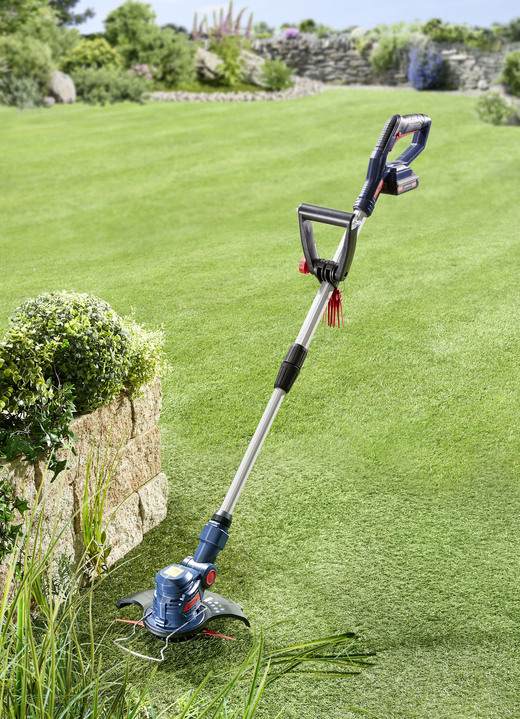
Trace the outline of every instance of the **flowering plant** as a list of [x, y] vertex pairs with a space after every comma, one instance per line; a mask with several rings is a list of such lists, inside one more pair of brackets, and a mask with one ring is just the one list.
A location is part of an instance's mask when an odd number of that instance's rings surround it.
[[438, 89], [442, 85], [444, 74], [443, 58], [441, 54], [433, 48], [428, 46], [416, 46], [411, 49], [409, 55], [409, 59], [408, 80], [413, 87], [418, 90], [423, 90]]
[[292, 27], [288, 27], [283, 30], [284, 37], [288, 39], [294, 39], [298, 37], [300, 33], [299, 32], [298, 28]]
[[146, 79], [147, 80], [152, 80], [154, 75], [157, 71], [157, 68], [149, 65], [145, 63], [138, 63], [129, 69], [129, 74]]

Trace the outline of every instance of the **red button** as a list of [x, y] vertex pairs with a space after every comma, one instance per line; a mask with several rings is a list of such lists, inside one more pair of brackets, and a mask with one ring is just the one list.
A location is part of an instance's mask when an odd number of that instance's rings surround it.
[[305, 274], [309, 274], [310, 272], [306, 261], [305, 258], [300, 259], [299, 268], [300, 273]]
[[206, 578], [206, 582], [207, 586], [209, 586], [213, 584], [216, 578], [216, 572], [213, 568], [207, 573]]

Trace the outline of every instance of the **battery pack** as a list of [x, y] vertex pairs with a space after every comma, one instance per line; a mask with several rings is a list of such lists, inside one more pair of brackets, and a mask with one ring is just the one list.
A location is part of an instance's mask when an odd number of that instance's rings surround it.
[[381, 193], [393, 195], [399, 195], [417, 188], [419, 184], [419, 178], [409, 166], [401, 166], [399, 167], [392, 167], [386, 176], [381, 191]]

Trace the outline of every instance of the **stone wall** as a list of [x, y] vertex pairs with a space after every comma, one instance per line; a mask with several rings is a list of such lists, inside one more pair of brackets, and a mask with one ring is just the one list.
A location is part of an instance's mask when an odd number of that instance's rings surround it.
[[[95, 467], [101, 468], [106, 452], [105, 477], [111, 465], [115, 468], [108, 487], [103, 518], [112, 548], [107, 563], [113, 564], [141, 542], [144, 534], [163, 520], [166, 515], [168, 492], [167, 478], [161, 471], [160, 437], [158, 423], [162, 401], [161, 385], [159, 380], [145, 388], [142, 396], [134, 400], [122, 393], [110, 403], [91, 413], [75, 416], [71, 426], [78, 439], [75, 443], [76, 456], [67, 452], [68, 467], [52, 484], [43, 459], [33, 466], [18, 460], [4, 464], [9, 479], [14, 486], [18, 496], [24, 496], [33, 508], [39, 491], [44, 498], [42, 534], [45, 543], [51, 540], [53, 524], [58, 517], [58, 531], [64, 530], [56, 545], [54, 556], [65, 553], [75, 563], [79, 562], [84, 552], [81, 509], [88, 474], [88, 493], [91, 498], [95, 491], [96, 474]], [[86, 468], [94, 447], [93, 461], [89, 474]], [[66, 456], [62, 450], [60, 459]]]
[[[354, 47], [351, 36], [346, 33], [323, 38], [308, 34], [293, 39], [289, 39], [279, 36], [263, 39], [254, 39], [253, 44], [254, 51], [266, 59], [274, 59], [279, 58], [295, 69], [298, 75], [333, 84], [392, 85], [408, 84], [406, 61], [398, 68], [388, 72], [378, 73], [374, 71], [367, 57], [361, 56]], [[505, 56], [511, 52], [520, 49], [520, 42], [503, 46], [499, 51], [486, 52], [467, 47], [463, 45], [443, 44], [439, 46], [446, 63], [448, 74], [448, 81], [453, 88], [487, 90], [501, 72]]]

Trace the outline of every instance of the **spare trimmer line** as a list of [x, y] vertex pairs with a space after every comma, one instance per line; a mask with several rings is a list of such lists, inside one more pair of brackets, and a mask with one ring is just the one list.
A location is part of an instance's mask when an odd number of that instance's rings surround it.
[[[334, 325], [342, 319], [341, 298], [338, 286], [347, 276], [354, 256], [357, 237], [367, 217], [371, 216], [380, 193], [399, 195], [419, 187], [419, 179], [409, 166], [425, 147], [431, 126], [431, 118], [422, 114], [400, 116], [396, 114], [388, 119], [370, 157], [365, 183], [351, 213], [303, 203], [297, 209], [304, 257], [300, 263], [300, 272], [313, 274], [321, 284], [296, 340], [291, 346], [279, 370], [272, 395], [224, 500], [220, 508], [202, 530], [195, 555], [186, 557], [181, 564], [170, 564], [157, 573], [155, 588], [138, 592], [117, 601], [118, 608], [133, 604], [141, 608], [143, 617], [134, 624], [132, 635], [115, 641], [120, 647], [135, 655], [161, 661], [169, 643], [188, 639], [200, 633], [215, 634], [205, 628], [212, 620], [222, 617], [231, 617], [250, 625], [239, 605], [209, 590], [217, 577], [216, 558], [227, 542], [234, 508], [284, 397], [293, 385], [301, 369], [314, 333], [328, 305], [329, 324]], [[313, 231], [313, 222], [343, 227], [344, 233], [333, 260], [319, 258]], [[135, 634], [137, 626], [144, 626], [150, 633], [164, 642], [160, 658], [154, 659], [122, 646], [121, 642], [131, 639]], [[407, 149], [394, 162], [387, 162], [387, 156], [399, 139], [412, 133], [413, 139]]]

